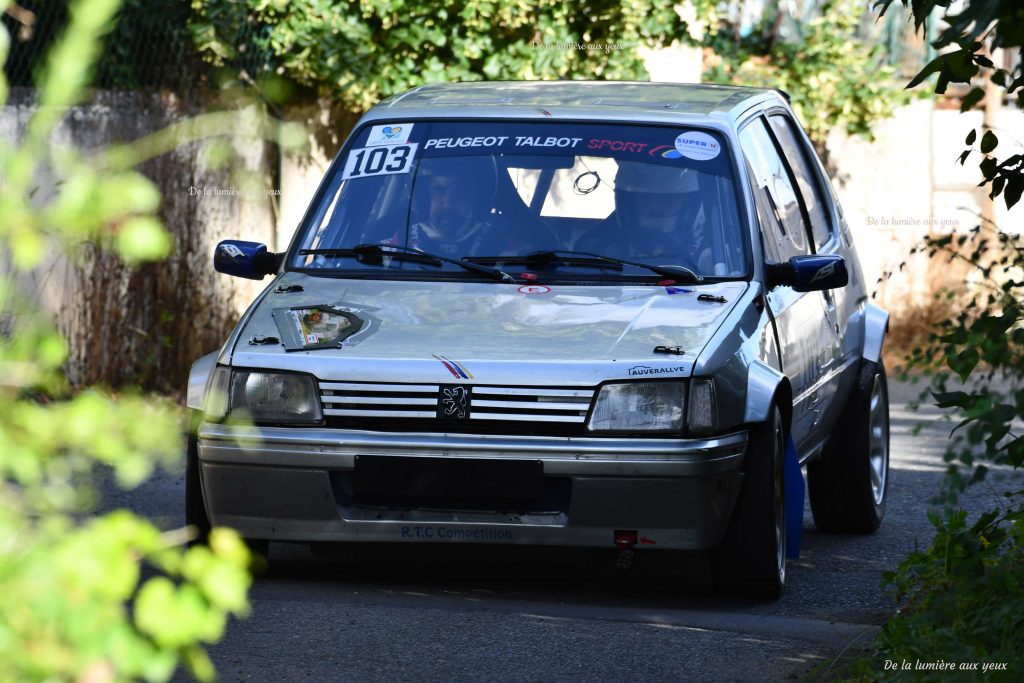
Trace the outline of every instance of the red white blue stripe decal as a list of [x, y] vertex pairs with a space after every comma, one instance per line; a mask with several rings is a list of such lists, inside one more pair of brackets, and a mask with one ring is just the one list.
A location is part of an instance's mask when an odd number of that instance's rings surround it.
[[443, 364], [454, 377], [461, 379], [471, 379], [474, 377], [461, 364], [446, 357], [437, 355], [432, 356]]

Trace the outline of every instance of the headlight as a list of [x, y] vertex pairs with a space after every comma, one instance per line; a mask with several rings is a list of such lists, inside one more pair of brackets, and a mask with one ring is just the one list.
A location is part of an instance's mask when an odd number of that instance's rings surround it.
[[690, 386], [690, 396], [688, 416], [688, 426], [691, 431], [702, 433], [710, 433], [715, 431], [717, 427], [717, 408], [713, 381], [709, 379], [693, 379]]
[[589, 431], [653, 431], [682, 430], [686, 387], [685, 382], [630, 382], [604, 385], [599, 393], [588, 424]]
[[249, 371], [233, 371], [232, 376], [230, 398], [230, 412], [245, 411], [254, 422], [294, 423], [299, 422], [318, 422], [323, 418], [313, 378], [307, 375]]
[[207, 391], [204, 410], [209, 420], [220, 420], [229, 415], [244, 417], [258, 423], [317, 423], [323, 418], [314, 380], [310, 375], [240, 370], [231, 371], [228, 367], [218, 367], [214, 372]]

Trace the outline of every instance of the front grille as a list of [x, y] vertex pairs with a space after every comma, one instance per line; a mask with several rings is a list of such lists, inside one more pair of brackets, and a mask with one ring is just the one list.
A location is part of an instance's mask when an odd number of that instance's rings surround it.
[[[361, 382], [325, 382], [319, 384], [324, 414], [329, 425], [368, 429], [391, 429], [463, 431], [470, 433], [578, 433], [582, 430], [594, 393], [594, 387], [549, 387], [425, 384], [392, 384]], [[454, 406], [452, 396], [463, 402]]]

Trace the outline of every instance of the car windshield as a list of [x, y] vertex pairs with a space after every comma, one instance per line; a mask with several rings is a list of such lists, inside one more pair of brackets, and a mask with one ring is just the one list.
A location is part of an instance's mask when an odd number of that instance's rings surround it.
[[[462, 269], [443, 259], [389, 258], [398, 249], [414, 249], [446, 259], [467, 260], [507, 270], [509, 266], [544, 273], [549, 279], [615, 279], [660, 276], [642, 266], [666, 266], [689, 270], [701, 278], [746, 277], [750, 256], [725, 136], [711, 130], [677, 126], [497, 121], [417, 121], [363, 126], [341, 153], [290, 255], [289, 267], [315, 272], [340, 271], [348, 275], [394, 276], [436, 274], [440, 277], [481, 277], [479, 272]], [[384, 258], [365, 259], [362, 245], [384, 245]]]

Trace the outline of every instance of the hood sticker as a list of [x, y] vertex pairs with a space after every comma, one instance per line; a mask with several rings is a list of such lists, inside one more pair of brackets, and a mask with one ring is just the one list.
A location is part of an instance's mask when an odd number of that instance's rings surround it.
[[404, 123], [402, 124], [378, 125], [371, 128], [366, 144], [368, 146], [403, 144], [407, 143], [414, 124], [410, 123]]
[[363, 319], [352, 313], [328, 306], [320, 305], [293, 308], [273, 309], [272, 315], [288, 351], [333, 348], [339, 348], [343, 340], [359, 331], [364, 325]]
[[525, 294], [543, 294], [548, 293], [551, 291], [550, 287], [543, 285], [525, 285], [518, 288], [518, 292]]
[[687, 368], [686, 366], [662, 367], [654, 367], [639, 365], [628, 369], [628, 376], [644, 376], [666, 374], [673, 374], [685, 372]]
[[669, 286], [665, 287], [666, 294], [670, 295], [681, 294], [688, 294], [694, 291], [691, 289]]
[[474, 379], [473, 375], [460, 363], [452, 360], [444, 356], [434, 354], [433, 357], [444, 365], [447, 370], [455, 377], [458, 379]]

